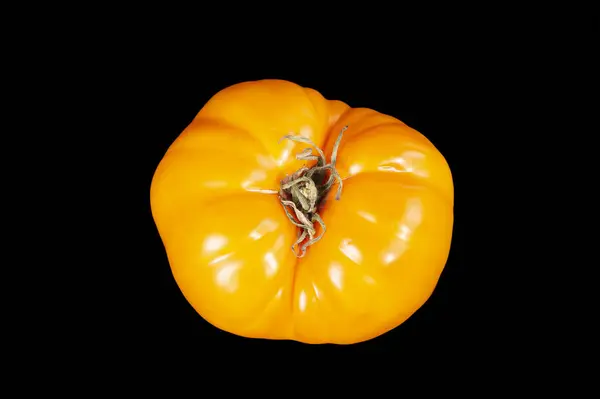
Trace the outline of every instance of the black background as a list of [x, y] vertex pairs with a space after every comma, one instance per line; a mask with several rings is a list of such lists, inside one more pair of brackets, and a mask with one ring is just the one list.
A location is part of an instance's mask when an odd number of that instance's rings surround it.
[[[18, 219], [18, 230], [5, 229], [24, 238], [25, 248], [14, 249], [19, 263], [6, 262], [5, 273], [16, 271], [24, 275], [3, 281], [5, 288], [17, 290], [5, 306], [17, 310], [19, 342], [9, 342], [8, 348], [30, 367], [25, 351], [34, 348], [53, 364], [68, 353], [101, 368], [97, 355], [110, 355], [110, 367], [153, 359], [167, 367], [175, 364], [162, 361], [165, 353], [196, 364], [211, 353], [256, 359], [268, 353], [286, 361], [306, 353], [311, 357], [364, 353], [388, 354], [399, 365], [410, 355], [435, 360], [443, 357], [463, 361], [474, 356], [498, 364], [496, 354], [513, 353], [511, 368], [536, 347], [548, 358], [556, 355], [548, 347], [568, 346], [574, 341], [561, 337], [546, 344], [548, 334], [565, 329], [580, 332], [565, 322], [575, 307], [566, 304], [567, 289], [579, 288], [590, 272], [574, 273], [570, 270], [581, 243], [560, 264], [558, 254], [578, 221], [580, 205], [548, 205], [562, 190], [572, 197], [590, 196], [573, 182], [592, 128], [574, 129], [574, 124], [589, 111], [589, 102], [561, 127], [558, 122], [578, 95], [561, 93], [562, 88], [590, 89], [592, 80], [580, 77], [594, 54], [586, 42], [598, 21], [566, 15], [562, 8], [554, 17], [537, 6], [529, 15], [523, 10], [455, 10], [455, 14], [436, 7], [419, 16], [360, 6], [356, 17], [319, 15], [327, 21], [316, 21], [316, 11], [298, 21], [263, 14], [264, 22], [237, 9], [224, 14], [204, 10], [169, 19], [161, 6], [82, 12], [66, 21], [47, 17], [50, 26], [23, 42], [15, 39], [38, 23], [30, 19], [7, 37], [17, 52], [6, 59], [19, 73], [6, 75], [7, 84], [17, 88], [10, 105], [28, 104], [13, 137], [24, 138], [25, 144], [6, 148], [7, 159], [16, 150], [23, 150], [22, 158], [10, 164], [6, 176], [26, 173], [15, 199], [27, 208], [22, 213], [6, 207], [6, 216]], [[455, 185], [455, 223], [449, 260], [430, 300], [400, 327], [371, 341], [350, 346], [316, 345], [240, 338], [212, 327], [193, 311], [176, 286], [150, 212], [150, 182], [164, 152], [213, 94], [234, 83], [265, 78], [286, 79], [321, 92], [327, 98], [341, 100], [354, 107], [369, 107], [400, 119], [430, 139], [449, 162]], [[544, 281], [550, 273], [560, 278], [557, 284]], [[558, 218], [574, 224], [561, 230]], [[564, 280], [574, 275], [579, 280], [571, 285]], [[568, 20], [583, 29], [571, 30]], [[34, 160], [41, 166], [30, 172]], [[548, 313], [550, 322], [540, 321]]]
[[[147, 365], [159, 370], [187, 367], [209, 368], [226, 379], [241, 357], [253, 362], [251, 369], [270, 377], [276, 371], [290, 372], [283, 364], [309, 362], [290, 389], [321, 376], [339, 386], [330, 371], [314, 372], [341, 359], [355, 359], [364, 368], [396, 369], [408, 365], [422, 374], [450, 360], [449, 374], [477, 388], [472, 370], [504, 379], [492, 388], [504, 387], [509, 372], [524, 368], [528, 381], [540, 365], [553, 371], [575, 368], [582, 362], [564, 361], [562, 355], [588, 356], [593, 348], [583, 337], [592, 330], [578, 325], [595, 319], [596, 311], [583, 310], [593, 299], [593, 267], [583, 250], [598, 246], [579, 224], [589, 225], [592, 213], [585, 208], [584, 200], [594, 201], [593, 181], [583, 173], [594, 170], [593, 144], [594, 124], [581, 123], [592, 112], [595, 80], [585, 75], [595, 64], [589, 38], [597, 36], [597, 15], [585, 10], [569, 15], [562, 6], [554, 16], [549, 7], [479, 8], [427, 4], [428, 12], [418, 15], [389, 7], [347, 4], [329, 15], [322, 6], [294, 5], [274, 16], [266, 6], [251, 14], [228, 2], [222, 14], [199, 2], [182, 15], [168, 15], [163, 2], [144, 6], [62, 10], [53, 3], [56, 18], [38, 6], [25, 10], [23, 22], [7, 27], [4, 66], [12, 67], [5, 75], [5, 116], [17, 119], [16, 127], [5, 126], [4, 199], [14, 200], [22, 209], [5, 204], [4, 219], [18, 223], [5, 227], [4, 310], [16, 319], [3, 324], [3, 331], [16, 334], [4, 342], [10, 371], [31, 373], [39, 365], [45, 377], [56, 373], [62, 364], [103, 379], [90, 388], [103, 387], [111, 374], [121, 368], [128, 379], [138, 373], [153, 387], [156, 380], [138, 371]], [[247, 339], [221, 331], [205, 322], [186, 301], [176, 285], [150, 211], [150, 184], [155, 170], [166, 150], [213, 94], [235, 83], [265, 78], [286, 79], [357, 107], [367, 107], [394, 116], [427, 136], [449, 162], [455, 185], [454, 229], [450, 256], [433, 295], [411, 318], [392, 331], [367, 342], [345, 346]], [[385, 355], [390, 362], [364, 362], [355, 354]], [[72, 389], [81, 380], [62, 371]], [[542, 384], [563, 380], [542, 372]], [[205, 383], [203, 369], [191, 381]], [[395, 386], [404, 376], [397, 373], [390, 379]], [[267, 356], [276, 359], [263, 366], [259, 362]], [[15, 236], [24, 246], [12, 246]], [[231, 386], [244, 383], [230, 378]]]

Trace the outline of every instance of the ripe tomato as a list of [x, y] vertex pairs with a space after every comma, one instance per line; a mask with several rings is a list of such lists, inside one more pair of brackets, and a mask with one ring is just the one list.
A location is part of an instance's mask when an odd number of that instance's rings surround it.
[[263, 80], [232, 85], [213, 96], [171, 146], [158, 166], [151, 185], [151, 210], [175, 279], [185, 297], [201, 316], [216, 327], [244, 337], [294, 340], [306, 343], [352, 344], [376, 337], [406, 321], [429, 298], [446, 263], [452, 236], [454, 189], [449, 165], [439, 151], [420, 133], [394, 118], [366, 108], [351, 108], [341, 101], [327, 100], [315, 90], [280, 80]]

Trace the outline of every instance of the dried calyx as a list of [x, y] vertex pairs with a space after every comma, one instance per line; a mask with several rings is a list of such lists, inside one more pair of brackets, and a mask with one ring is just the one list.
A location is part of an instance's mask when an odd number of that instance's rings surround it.
[[[307, 148], [295, 156], [298, 160], [311, 161], [317, 160], [316, 164], [310, 168], [304, 166], [291, 175], [282, 180], [279, 192], [279, 198], [287, 216], [292, 223], [300, 228], [297, 241], [291, 247], [297, 257], [302, 258], [306, 253], [306, 249], [320, 240], [325, 232], [326, 227], [318, 212], [323, 202], [336, 180], [338, 184], [335, 200], [340, 200], [343, 183], [335, 167], [338, 148], [344, 132], [348, 128], [345, 126], [340, 132], [334, 145], [329, 163], [327, 163], [323, 151], [310, 140], [301, 136], [287, 135], [281, 138], [309, 144], [316, 149], [317, 155], [313, 154], [312, 149]], [[321, 227], [320, 235], [316, 236], [315, 223], [319, 223]]]

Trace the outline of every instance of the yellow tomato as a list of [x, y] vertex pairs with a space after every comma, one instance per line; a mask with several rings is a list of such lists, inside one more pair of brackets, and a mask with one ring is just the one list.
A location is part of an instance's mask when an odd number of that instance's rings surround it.
[[[294, 340], [306, 343], [352, 344], [377, 337], [402, 323], [424, 304], [434, 289], [447, 260], [452, 236], [454, 191], [450, 168], [441, 153], [420, 133], [394, 118], [366, 108], [351, 108], [341, 101], [327, 100], [315, 90], [280, 80], [265, 80], [232, 85], [213, 96], [166, 152], [156, 171], [151, 186], [152, 213], [167, 254], [174, 278], [187, 300], [201, 316], [216, 327], [244, 337]], [[311, 212], [301, 202], [313, 198], [315, 187], [319, 195]], [[282, 184], [304, 176], [304, 183], [291, 182], [299, 189], [282, 189]], [[340, 200], [334, 199], [342, 182]], [[334, 184], [325, 190], [324, 185], [330, 179]], [[325, 157], [319, 157], [317, 147], [322, 149]], [[308, 240], [321, 238], [307, 247]], [[297, 243], [300, 233], [305, 233], [302, 241]], [[305, 171], [315, 169], [312, 177]]]

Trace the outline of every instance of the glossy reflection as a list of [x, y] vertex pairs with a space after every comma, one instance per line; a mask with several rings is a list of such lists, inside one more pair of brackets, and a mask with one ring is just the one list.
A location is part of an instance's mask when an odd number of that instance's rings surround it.
[[215, 280], [219, 287], [230, 293], [235, 292], [239, 285], [239, 279], [238, 272], [242, 265], [242, 261], [234, 261], [230, 262], [220, 262], [220, 264], [217, 268], [215, 275]]
[[415, 197], [407, 199], [405, 206], [405, 212], [401, 219], [396, 225], [396, 230], [387, 248], [382, 253], [382, 262], [384, 265], [388, 265], [400, 258], [409, 246], [412, 235], [415, 230], [422, 223], [422, 203], [420, 199]]
[[279, 263], [276, 258], [273, 252], [267, 252], [264, 256], [265, 275], [268, 277], [272, 276], [278, 271], [279, 267]]
[[249, 237], [253, 240], [258, 240], [262, 238], [265, 234], [270, 233], [276, 231], [280, 227], [280, 223], [271, 218], [267, 218], [259, 222], [259, 224], [249, 233]]
[[242, 188], [247, 189], [251, 188], [256, 189], [256, 185], [261, 182], [264, 182], [268, 176], [266, 171], [263, 169], [257, 169], [252, 171], [248, 177], [241, 183]]
[[408, 151], [404, 151], [401, 156], [396, 157], [382, 161], [377, 168], [379, 171], [399, 173], [412, 173], [418, 176], [426, 178], [428, 175], [427, 169], [423, 167], [423, 162], [425, 158], [425, 155], [418, 151], [410, 150]]
[[363, 260], [363, 256], [361, 252], [357, 246], [353, 244], [351, 238], [346, 238], [341, 241], [339, 246], [339, 250], [349, 259], [356, 264], [360, 264]]
[[298, 307], [300, 312], [304, 312], [306, 308], [307, 302], [307, 295], [305, 291], [303, 290], [301, 290], [299, 294]]
[[337, 289], [341, 290], [343, 287], [342, 288], [343, 280], [343, 267], [339, 264], [335, 262], [334, 262], [330, 264], [329, 269], [329, 277], [332, 283]]
[[227, 244], [228, 238], [225, 236], [217, 234], [211, 234], [206, 237], [204, 241], [203, 247], [204, 255], [207, 256], [220, 250]]
[[360, 217], [367, 221], [371, 223], [377, 223], [377, 219], [375, 215], [372, 213], [367, 212], [363, 210], [358, 210], [357, 213]]

